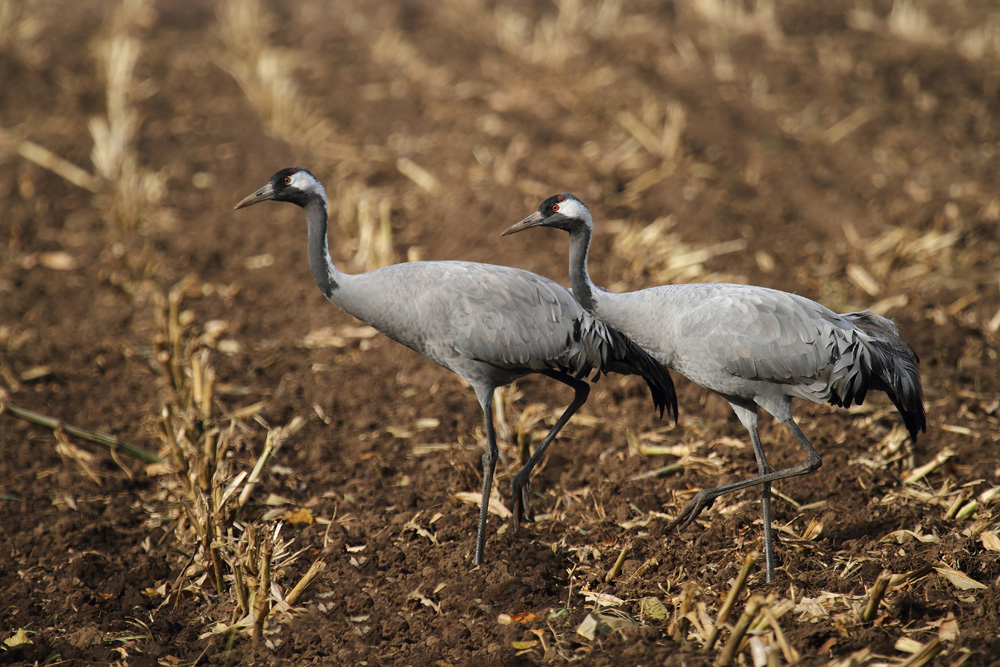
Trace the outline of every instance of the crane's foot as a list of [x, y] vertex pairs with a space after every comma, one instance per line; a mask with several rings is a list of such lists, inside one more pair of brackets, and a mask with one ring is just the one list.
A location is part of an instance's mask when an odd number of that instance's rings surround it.
[[530, 522], [534, 522], [534, 515], [529, 502], [530, 482], [520, 480], [515, 476], [512, 485], [512, 525], [514, 532], [518, 532], [521, 521]]
[[684, 507], [678, 514], [676, 518], [668, 524], [667, 530], [671, 530], [676, 527], [679, 529], [683, 529], [689, 526], [703, 510], [711, 506], [716, 496], [710, 492], [714, 489], [703, 489], [696, 494]]

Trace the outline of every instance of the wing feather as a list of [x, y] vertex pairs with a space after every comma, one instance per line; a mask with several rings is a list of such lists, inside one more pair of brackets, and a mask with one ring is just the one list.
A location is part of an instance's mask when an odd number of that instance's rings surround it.
[[456, 290], [453, 301], [456, 350], [464, 356], [498, 366], [564, 370], [578, 376], [602, 368], [601, 347], [609, 343], [600, 337], [583, 342], [580, 335], [580, 324], [586, 313], [566, 289], [558, 284], [531, 273], [505, 267], [491, 267], [490, 271], [471, 271], [469, 278], [475, 289]]
[[785, 293], [759, 288], [755, 289], [721, 290], [709, 294], [678, 318], [677, 334], [701, 361], [718, 367], [726, 373], [749, 380], [794, 384], [817, 382], [825, 384], [830, 370], [830, 362], [842, 345], [841, 320], [839, 315], [814, 302]]

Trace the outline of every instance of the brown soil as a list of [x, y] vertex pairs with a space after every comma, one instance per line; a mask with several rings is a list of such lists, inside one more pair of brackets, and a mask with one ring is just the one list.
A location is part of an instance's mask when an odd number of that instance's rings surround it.
[[[109, 2], [49, 2], [22, 11], [31, 31], [0, 27], [0, 202], [0, 386], [11, 403], [165, 453], [158, 423], [165, 387], [154, 353], [160, 296], [189, 274], [200, 288], [182, 302], [193, 331], [223, 319], [230, 344], [212, 352], [222, 414], [264, 400], [263, 418], [274, 426], [306, 418], [255, 491], [246, 519], [262, 521], [272, 493], [320, 520], [282, 527], [303, 555], [280, 574], [286, 591], [318, 557], [328, 566], [292, 615], [274, 615], [262, 646], [209, 633], [215, 623], [233, 621], [234, 598], [180, 577], [192, 554], [174, 532], [179, 511], [161, 476], [85, 442], [95, 477], [57, 450], [52, 430], [0, 415], [0, 635], [9, 640], [22, 628], [32, 644], [0, 645], [3, 664], [529, 664], [578, 660], [588, 664], [712, 664], [730, 632], [708, 651], [699, 624], [677, 630], [684, 589], [712, 621], [747, 553], [762, 544], [755, 492], [722, 499], [691, 528], [669, 534], [664, 526], [694, 489], [751, 475], [756, 470], [744, 433], [725, 403], [676, 376], [682, 416], [678, 425], [656, 420], [642, 382], [611, 377], [597, 384], [581, 420], [567, 428], [534, 478], [537, 522], [516, 535], [493, 515], [485, 566], [471, 567], [476, 508], [455, 495], [479, 489], [482, 424], [473, 394], [461, 380], [383, 337], [310, 348], [306, 333], [358, 324], [324, 301], [307, 271], [302, 213], [290, 206], [264, 205], [236, 214], [231, 207], [284, 165], [311, 167], [335, 199], [360, 188], [390, 203], [395, 256], [486, 261], [528, 268], [565, 282], [565, 236], [541, 231], [500, 240], [497, 234], [555, 192], [571, 190], [590, 204], [598, 224], [590, 269], [598, 282], [635, 289], [671, 278], [652, 255], [629, 254], [612, 232], [672, 214], [672, 227], [655, 241], [703, 247], [741, 239], [740, 250], [707, 259], [701, 273], [799, 292], [843, 311], [879, 304], [921, 356], [929, 430], [911, 449], [888, 452], [901, 423], [881, 394], [851, 412], [798, 403], [798, 420], [825, 460], [819, 473], [778, 484], [779, 581], [766, 586], [758, 564], [747, 589], [794, 606], [779, 619], [784, 641], [810, 665], [868, 650], [854, 665], [907, 659], [907, 642], [941, 641], [940, 664], [993, 665], [1000, 654], [1000, 552], [996, 551], [997, 500], [987, 494], [974, 512], [949, 511], [999, 484], [997, 351], [1000, 88], [998, 16], [989, 3], [776, 3], [777, 37], [757, 23], [708, 17], [682, 3], [628, 2], [605, 30], [588, 2], [575, 20], [550, 2], [268, 2], [270, 36], [302, 98], [333, 131], [321, 142], [264, 120], [228, 71], [214, 3], [157, 2], [132, 29], [142, 38], [133, 101], [141, 116], [134, 142], [141, 168], [164, 176], [167, 192], [150, 219], [131, 232], [108, 219], [108, 196], [91, 194], [17, 153], [26, 139], [91, 170], [89, 120], [106, 110], [94, 45], [108, 31]], [[518, 384], [510, 420], [535, 403], [546, 406], [541, 430], [570, 399], [567, 389], [534, 377]], [[628, 627], [589, 639], [575, 631], [598, 603], [586, 591], [614, 595]], [[639, 143], [624, 110], [660, 139], [668, 102], [687, 112], [678, 153]], [[940, 568], [889, 590], [873, 624], [857, 619], [879, 571], [904, 574], [927, 565]], [[640, 478], [678, 457], [641, 454], [635, 443], [691, 446], [682, 474]], [[796, 443], [767, 419], [762, 434], [776, 465], [798, 461]], [[333, 225], [333, 257], [352, 271], [351, 228]], [[437, 190], [426, 191], [396, 168], [404, 157], [436, 177]], [[249, 466], [264, 440], [262, 425], [245, 419], [243, 457]], [[952, 456], [913, 485], [902, 480], [947, 450]], [[917, 5], [930, 21], [916, 30], [899, 16]], [[663, 601], [665, 619], [640, 613], [644, 597]], [[983, 587], [964, 589], [939, 572], [955, 569]], [[439, 419], [437, 427], [398, 436], [423, 417]], [[621, 573], [608, 584], [604, 577], [629, 543]], [[634, 181], [666, 164], [658, 180], [644, 190]], [[197, 594], [164, 597], [180, 581]], [[884, 538], [904, 529], [928, 540]], [[495, 492], [510, 502], [505, 470]], [[762, 630], [763, 645], [779, 646], [773, 630]], [[813, 520], [822, 532], [802, 537]]]

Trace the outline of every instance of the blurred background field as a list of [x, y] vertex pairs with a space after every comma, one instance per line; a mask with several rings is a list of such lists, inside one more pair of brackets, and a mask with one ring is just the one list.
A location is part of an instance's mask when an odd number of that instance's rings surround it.
[[[1000, 387], [997, 354], [1000, 325], [1000, 10], [988, 1], [601, 1], [119, 0], [0, 2], [0, 409], [0, 505], [0, 664], [53, 664], [672, 664], [988, 665], [1000, 651]], [[921, 359], [928, 414], [928, 434], [912, 445], [890, 404], [880, 396], [851, 411], [799, 404], [799, 422], [825, 460], [818, 474], [777, 484], [778, 581], [765, 586], [759, 562], [725, 618], [726, 597], [762, 536], [754, 491], [723, 498], [689, 530], [667, 534], [664, 526], [696, 489], [753, 475], [753, 455], [727, 405], [677, 376], [681, 422], [657, 421], [641, 381], [605, 378], [538, 468], [534, 524], [515, 536], [505, 527], [510, 477], [501, 471], [485, 566], [471, 568], [482, 431], [476, 401], [458, 378], [369, 330], [324, 301], [306, 267], [304, 220], [292, 206], [231, 210], [280, 167], [309, 167], [325, 184], [331, 199], [331, 255], [349, 272], [415, 259], [464, 259], [519, 266], [567, 283], [565, 238], [553, 231], [501, 239], [498, 234], [556, 192], [572, 191], [590, 205], [597, 224], [590, 270], [597, 282], [619, 291], [668, 282], [735, 280], [801, 293], [839, 311], [871, 308], [894, 319]], [[568, 401], [567, 389], [528, 378], [500, 398], [502, 450], [511, 466]], [[18, 407], [138, 445], [164, 459], [151, 464], [16, 416]], [[798, 448], [783, 429], [764, 419], [762, 435], [776, 466], [794, 461]]]

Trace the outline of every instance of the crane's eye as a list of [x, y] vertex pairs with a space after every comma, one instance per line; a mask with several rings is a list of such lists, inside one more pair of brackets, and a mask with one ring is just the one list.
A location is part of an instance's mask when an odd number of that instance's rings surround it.
[[283, 178], [283, 183], [287, 185], [288, 184], [290, 184], [292, 180], [291, 177], [287, 176]]
[[553, 212], [558, 211], [560, 207], [559, 206], [558, 204], [553, 204], [550, 208]]

